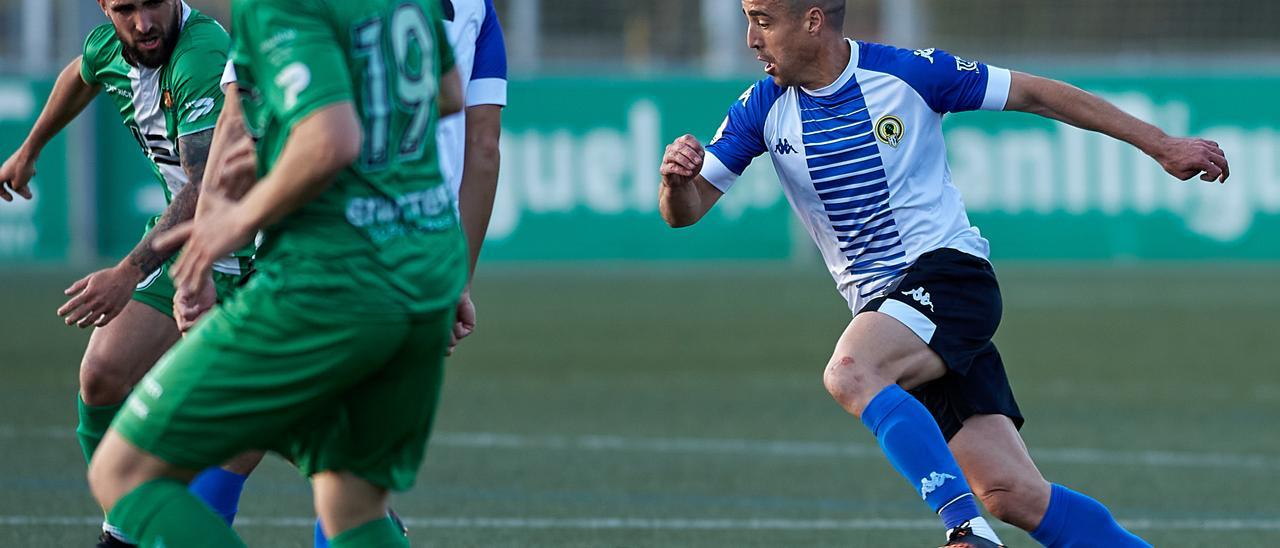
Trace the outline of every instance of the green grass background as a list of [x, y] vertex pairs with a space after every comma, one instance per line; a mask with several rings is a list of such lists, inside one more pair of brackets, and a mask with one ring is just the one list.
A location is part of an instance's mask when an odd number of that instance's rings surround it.
[[[875, 442], [858, 421], [842, 413], [821, 388], [821, 372], [849, 314], [820, 269], [727, 264], [645, 266], [585, 264], [560, 268], [487, 265], [475, 288], [481, 327], [451, 361], [437, 431], [416, 490], [396, 497], [394, 506], [408, 518], [577, 518], [847, 520], [880, 518], [929, 522], [929, 512], [879, 455], [770, 454], [749, 443], [744, 450], [648, 450], [643, 444], [658, 439], [844, 444], [872, 450]], [[1181, 520], [1247, 520], [1243, 530], [1140, 529], [1157, 546], [1271, 546], [1280, 522], [1280, 359], [1277, 354], [1280, 269], [1261, 266], [1155, 266], [1139, 268], [1000, 265], [1007, 313], [997, 338], [1028, 421], [1024, 435], [1049, 477], [1104, 500], [1121, 519], [1165, 523]], [[53, 270], [0, 273], [0, 547], [90, 547], [97, 534], [80, 454], [74, 438], [76, 371], [88, 333], [63, 327], [54, 315], [62, 291], [79, 273]], [[419, 526], [410, 535], [419, 546], [936, 546], [942, 534], [931, 526], [906, 530], [720, 530], [451, 527]], [[273, 458], [249, 481], [240, 514], [249, 519], [310, 518], [309, 487], [290, 467]], [[259, 524], [237, 528], [251, 546], [310, 546], [309, 528]], [[475, 433], [518, 435], [540, 443], [517, 447], [464, 444]], [[625, 441], [623, 449], [579, 447], [584, 436], [616, 436]], [[1107, 462], [1073, 462], [1065, 449], [1090, 449]], [[1026, 535], [1005, 528], [1004, 539], [1013, 547], [1036, 546]], [[68, 524], [21, 524], [23, 518], [76, 518]]]

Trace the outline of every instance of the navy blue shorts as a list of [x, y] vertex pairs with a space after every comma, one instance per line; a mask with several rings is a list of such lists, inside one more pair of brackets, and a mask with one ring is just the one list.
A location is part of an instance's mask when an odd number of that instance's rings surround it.
[[894, 317], [913, 330], [943, 361], [949, 370], [945, 376], [914, 389], [910, 392], [931, 411], [948, 442], [962, 428], [963, 421], [974, 415], [992, 414], [1008, 416], [1019, 429], [1024, 421], [1014, 396], [1001, 358], [992, 340], [1002, 317], [1002, 301], [997, 280], [989, 261], [957, 250], [945, 248], [923, 254], [906, 272], [901, 280], [884, 294], [872, 300], [859, 312], [878, 311]]

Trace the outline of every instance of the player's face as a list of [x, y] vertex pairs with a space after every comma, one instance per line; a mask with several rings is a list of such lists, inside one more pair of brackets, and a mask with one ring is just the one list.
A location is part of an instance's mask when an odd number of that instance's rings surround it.
[[148, 67], [155, 68], [164, 65], [171, 55], [179, 37], [181, 4], [178, 0], [99, 0], [100, 5], [113, 24], [117, 35], [122, 42], [127, 58], [138, 64]]
[[757, 52], [757, 59], [766, 64], [764, 70], [779, 85], [784, 87], [798, 84], [796, 76], [808, 59], [809, 44], [811, 37], [805, 29], [803, 19], [795, 14], [784, 0], [743, 0], [742, 5], [748, 21], [747, 45]]

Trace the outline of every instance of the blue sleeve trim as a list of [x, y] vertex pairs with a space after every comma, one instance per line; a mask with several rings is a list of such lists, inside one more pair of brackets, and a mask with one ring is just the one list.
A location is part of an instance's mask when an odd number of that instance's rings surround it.
[[472, 80], [496, 78], [506, 80], [508, 75], [508, 69], [507, 56], [503, 31], [492, 0], [485, 0], [485, 16], [477, 39], [475, 60], [471, 77]]
[[890, 74], [905, 82], [916, 91], [935, 112], [942, 113], [972, 111], [981, 108], [987, 95], [989, 68], [985, 64], [966, 60], [956, 57], [945, 51], [932, 48], [912, 51], [879, 44], [860, 43], [859, 67], [865, 70]]
[[764, 141], [764, 125], [768, 116], [774, 105], [785, 91], [768, 78], [758, 82], [746, 91], [730, 108], [725, 121], [707, 149], [734, 174], [741, 175], [754, 159], [768, 150], [767, 145]]

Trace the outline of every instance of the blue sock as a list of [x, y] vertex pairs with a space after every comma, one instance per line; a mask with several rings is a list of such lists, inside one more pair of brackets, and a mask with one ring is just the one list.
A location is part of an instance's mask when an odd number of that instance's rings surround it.
[[1048, 509], [1039, 526], [1030, 536], [1047, 548], [1083, 548], [1095, 546], [1105, 546], [1109, 548], [1148, 548], [1152, 545], [1122, 528], [1115, 520], [1107, 508], [1096, 500], [1054, 483]]
[[329, 548], [329, 544], [328, 540], [325, 536], [322, 527], [321, 522], [318, 518], [315, 525], [314, 540], [314, 548]]
[[897, 385], [890, 385], [874, 397], [861, 416], [863, 422], [873, 432], [889, 461], [912, 485], [935, 512], [939, 513], [946, 527], [951, 529], [980, 516], [974, 497], [934, 418], [923, 405]]
[[189, 485], [189, 490], [204, 502], [229, 525], [233, 523], [238, 507], [239, 500], [247, 477], [242, 475], [227, 471], [219, 467], [211, 467], [200, 473]]

